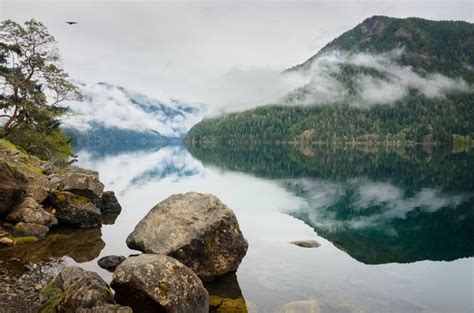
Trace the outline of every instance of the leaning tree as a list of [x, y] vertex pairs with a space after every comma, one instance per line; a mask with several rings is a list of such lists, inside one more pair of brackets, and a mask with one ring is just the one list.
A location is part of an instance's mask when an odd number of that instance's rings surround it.
[[[58, 105], [64, 100], [79, 100], [81, 96], [78, 89], [70, 80], [67, 74], [61, 67], [61, 62], [56, 42], [53, 36], [49, 34], [47, 28], [41, 23], [33, 19], [21, 25], [11, 20], [6, 20], [0, 23], [0, 124], [3, 128], [0, 132], [0, 137], [14, 137], [16, 132], [41, 137], [50, 135], [58, 131], [59, 122], [58, 118], [66, 112], [67, 108]], [[46, 147], [40, 147], [34, 142], [41, 142], [41, 140], [30, 140], [27, 151]]]

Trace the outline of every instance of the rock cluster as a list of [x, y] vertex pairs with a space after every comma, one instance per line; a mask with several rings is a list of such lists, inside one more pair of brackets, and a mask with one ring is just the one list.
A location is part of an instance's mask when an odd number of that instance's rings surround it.
[[[138, 249], [146, 253], [129, 257], [117, 256], [106, 256], [97, 261], [101, 267], [114, 272], [111, 286], [116, 292], [113, 300], [109, 288], [98, 275], [72, 267], [64, 269], [42, 292], [43, 309], [53, 312], [128, 312], [132, 310], [136, 312], [202, 313], [209, 312], [210, 308], [215, 311], [242, 311], [246, 306], [234, 275], [228, 273], [236, 271], [247, 250], [248, 245], [240, 229], [233, 211], [214, 196], [190, 192], [191, 193], [173, 195], [155, 206], [139, 223], [126, 240], [129, 247]], [[202, 282], [218, 279], [236, 291], [236, 296], [214, 294], [210, 296]], [[227, 280], [220, 277], [226, 274]]]
[[113, 192], [103, 192], [104, 186], [100, 181], [98, 173], [75, 166], [70, 166], [60, 169], [23, 152], [5, 140], [0, 140], [0, 226], [4, 226], [5, 232], [0, 233], [0, 245], [8, 245], [17, 242], [14, 237], [44, 238], [52, 226], [62, 224], [83, 228], [88, 227], [96, 227], [101, 225], [103, 215], [118, 214], [121, 208]]
[[[130, 257], [116, 267], [111, 285], [115, 292], [115, 300], [122, 305], [127, 305], [137, 312], [209, 312], [209, 295], [201, 280], [210, 281], [221, 277], [227, 273], [236, 271], [249, 246], [240, 229], [233, 211], [213, 195], [191, 192], [184, 194], [176, 194], [157, 204], [139, 223], [127, 239], [127, 244], [130, 248], [140, 250], [146, 254]], [[220, 299], [214, 299], [214, 306], [222, 305]], [[231, 303], [226, 298], [226, 306]], [[231, 306], [235, 306], [233, 301]]]

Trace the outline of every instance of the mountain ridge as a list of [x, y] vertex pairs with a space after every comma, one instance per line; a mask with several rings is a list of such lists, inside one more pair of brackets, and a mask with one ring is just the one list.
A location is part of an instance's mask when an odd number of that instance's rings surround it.
[[[330, 142], [351, 144], [372, 143], [393, 145], [421, 143], [430, 145], [436, 143], [471, 144], [474, 136], [474, 127], [470, 121], [474, 118], [474, 66], [474, 24], [465, 22], [433, 21], [416, 18], [403, 19], [375, 16], [365, 20], [352, 29], [337, 37], [307, 61], [288, 70], [312, 77], [309, 83], [291, 92], [277, 103], [241, 112], [204, 120], [193, 127], [186, 138], [188, 144], [209, 142], [233, 144], [238, 143], [315, 143]], [[457, 43], [452, 46], [446, 43]]]

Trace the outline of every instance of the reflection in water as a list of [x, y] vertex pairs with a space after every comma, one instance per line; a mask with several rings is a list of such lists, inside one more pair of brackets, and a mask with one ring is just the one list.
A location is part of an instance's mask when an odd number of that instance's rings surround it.
[[[432, 153], [416, 149], [368, 151], [348, 149], [273, 147], [219, 149], [214, 147], [189, 148], [196, 159], [180, 145], [141, 150], [118, 149], [116, 153], [98, 155], [92, 151], [79, 151], [79, 166], [98, 170], [107, 189], [115, 191], [123, 209], [115, 224], [102, 226], [103, 240], [107, 243], [99, 257], [109, 255], [128, 255], [132, 253], [125, 244], [126, 237], [153, 206], [173, 193], [193, 191], [215, 194], [235, 211], [241, 228], [249, 242], [249, 249], [236, 275], [208, 288], [215, 305], [237, 306], [251, 312], [298, 312], [305, 309], [326, 312], [472, 312], [472, 282], [469, 273], [472, 269], [472, 258], [456, 259], [465, 256], [472, 256], [472, 244], [465, 239], [472, 234], [472, 206], [473, 181], [469, 178], [473, 171], [472, 152], [455, 154], [441, 149]], [[318, 249], [302, 249], [289, 243], [296, 240], [316, 240], [322, 244]], [[98, 268], [96, 259], [79, 265], [96, 272], [110, 282], [111, 274]], [[455, 260], [450, 262], [434, 262], [426, 260]], [[375, 266], [363, 263], [387, 263]], [[444, 296], [440, 296], [439, 289], [444, 289]]]
[[286, 188], [306, 199], [307, 203], [290, 214], [314, 228], [319, 234], [359, 261], [368, 264], [375, 264], [395, 262], [402, 263], [424, 260], [442, 260], [449, 261], [474, 255], [474, 246], [471, 242], [474, 217], [472, 197], [458, 194], [450, 195], [434, 189], [423, 189], [412, 194], [408, 194], [390, 183], [376, 183], [361, 179], [354, 179], [345, 184], [337, 183], [326, 184], [320, 181], [294, 180], [285, 183]]
[[205, 287], [208, 291], [209, 297], [210, 312], [215, 312], [220, 313], [231, 312], [244, 313], [248, 312], [247, 305], [244, 298], [235, 273], [230, 273], [214, 281], [205, 283]]
[[[93, 168], [100, 167], [101, 164], [107, 164], [107, 167], [100, 170], [101, 180], [111, 189], [118, 193], [123, 193], [131, 188], [140, 188], [152, 181], [156, 181], [168, 178], [175, 180], [185, 177], [198, 175], [201, 167], [199, 163], [192, 158], [183, 146], [179, 145], [173, 145], [160, 148], [143, 150], [138, 150], [131, 152], [124, 152], [123, 149], [115, 149], [111, 148], [107, 149], [109, 154], [99, 157], [94, 153], [89, 150], [81, 150], [76, 154], [80, 155], [80, 162], [84, 167]], [[117, 151], [116, 155], [111, 152]]]
[[429, 154], [422, 150], [364, 151], [353, 149], [334, 149], [319, 146], [297, 149], [290, 147], [256, 147], [249, 149], [221, 149], [211, 146], [191, 147], [192, 153], [206, 163], [255, 174], [266, 178], [277, 179], [288, 191], [305, 200], [304, 204], [287, 212], [312, 227], [322, 236], [359, 261], [368, 264], [375, 264], [395, 262], [402, 263], [424, 260], [453, 260], [474, 255], [473, 231], [474, 219], [472, 187], [473, 181], [470, 176], [473, 171], [473, 152], [452, 154], [442, 149]]
[[[34, 243], [6, 248], [0, 250], [0, 261], [3, 261], [2, 267], [7, 269], [11, 275], [15, 274], [23, 274], [22, 270], [27, 271], [25, 265], [29, 264], [44, 263], [62, 263], [61, 259], [66, 256], [71, 258], [78, 263], [88, 262], [98, 257], [105, 244], [101, 237], [101, 230], [96, 227], [91, 229], [62, 229], [52, 230], [47, 237]], [[10, 262], [11, 259], [20, 261], [22, 266], [14, 262]]]

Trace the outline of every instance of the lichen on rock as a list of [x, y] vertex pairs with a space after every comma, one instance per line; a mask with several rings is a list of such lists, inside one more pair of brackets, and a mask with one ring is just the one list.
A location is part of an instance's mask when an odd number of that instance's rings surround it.
[[149, 253], [168, 255], [180, 261], [189, 267], [204, 281], [209, 281], [217, 278], [227, 273], [236, 271], [247, 251], [248, 244], [240, 230], [237, 219], [233, 211], [216, 197], [212, 195], [190, 192], [183, 194], [176, 194], [157, 204], [139, 223], [127, 239], [127, 244], [130, 248]]

